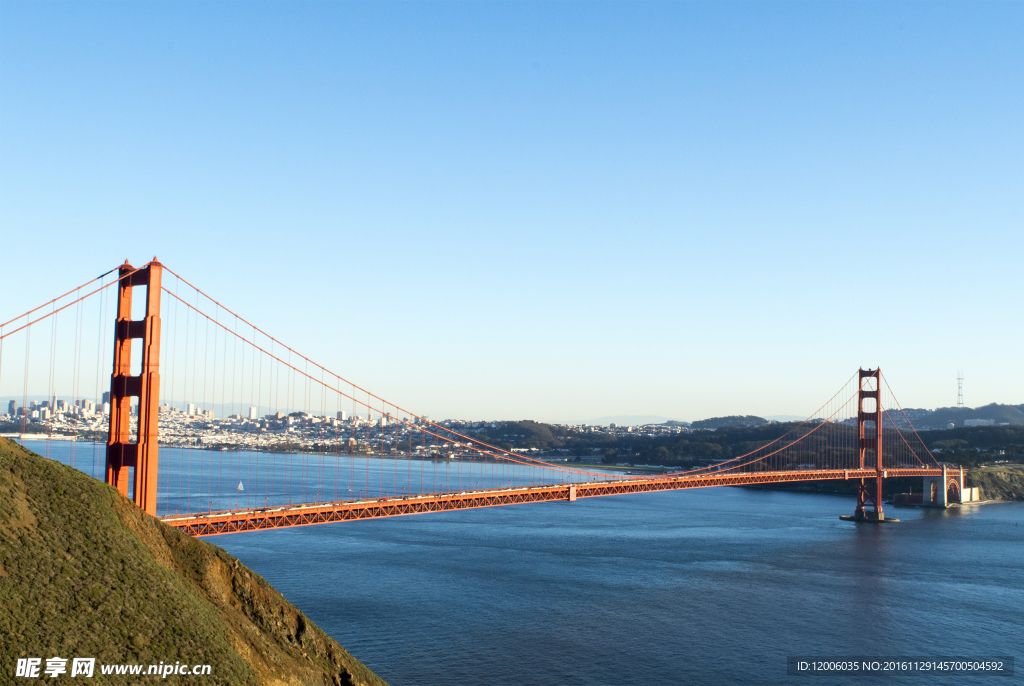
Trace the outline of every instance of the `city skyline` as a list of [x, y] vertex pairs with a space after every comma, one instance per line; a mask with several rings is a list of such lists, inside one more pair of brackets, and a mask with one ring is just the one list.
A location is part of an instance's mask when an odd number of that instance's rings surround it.
[[[206, 416], [213, 420], [270, 418], [274, 414], [279, 419], [290, 414], [295, 414], [313, 417], [336, 417], [340, 420], [352, 419], [363, 421], [379, 422], [382, 416], [381, 410], [360, 406], [354, 411], [309, 407], [300, 408], [261, 404], [249, 406], [243, 402], [204, 402], [164, 398], [160, 409], [173, 408], [189, 415]], [[5, 407], [8, 417], [16, 414], [12, 408], [33, 410], [50, 409], [52, 417], [55, 404], [57, 413], [71, 410], [70, 414], [81, 414], [94, 419], [109, 414], [109, 392], [105, 391], [95, 398], [84, 397], [31, 395], [14, 397], [0, 395], [0, 413]], [[690, 423], [703, 420], [722, 418], [709, 416], [685, 418], [650, 415], [608, 415], [600, 417], [547, 423], [568, 426], [606, 426], [610, 425], [629, 426], [655, 425], [676, 422]], [[482, 417], [476, 416], [454, 417], [440, 416], [435, 421], [478, 422], [536, 420], [532, 417]], [[804, 421], [808, 416], [782, 414], [760, 416], [773, 422]], [[969, 415], [994, 405], [1008, 405], [996, 403], [985, 403], [959, 408]], [[930, 411], [958, 408], [956, 404], [903, 409]], [[415, 418], [401, 412], [394, 413], [393, 409], [388, 415], [415, 424]], [[966, 419], [963, 426], [987, 425], [976, 422], [989, 420]], [[757, 416], [741, 411], [728, 416]], [[30, 415], [34, 419], [41, 419], [37, 410]], [[70, 409], [78, 406], [87, 411], [83, 413]], [[132, 403], [133, 414], [138, 403]], [[425, 419], [430, 415], [420, 414]]]

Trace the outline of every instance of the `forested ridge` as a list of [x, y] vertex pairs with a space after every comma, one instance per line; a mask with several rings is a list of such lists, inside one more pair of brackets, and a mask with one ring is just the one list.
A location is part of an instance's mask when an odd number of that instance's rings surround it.
[[[579, 461], [660, 465], [668, 467], [686, 467], [728, 459], [745, 454], [793, 432], [787, 441], [812, 428], [795, 422], [773, 423], [750, 427], [723, 427], [713, 431], [697, 430], [681, 433], [661, 433], [654, 427], [638, 427], [628, 434], [612, 433], [593, 427], [574, 428], [562, 425], [551, 425], [528, 420], [492, 423], [470, 435], [507, 450], [535, 449], [542, 452], [560, 454]], [[918, 432], [921, 438], [938, 460], [957, 464], [974, 465], [1004, 460], [1012, 462], [1024, 459], [1024, 426], [992, 426]]]

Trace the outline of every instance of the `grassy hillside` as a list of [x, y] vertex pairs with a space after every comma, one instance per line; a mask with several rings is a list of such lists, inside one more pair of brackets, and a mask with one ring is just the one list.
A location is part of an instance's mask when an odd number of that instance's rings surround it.
[[[265, 581], [218, 547], [186, 536], [142, 512], [109, 487], [59, 463], [42, 458], [5, 439], [0, 442], [0, 683], [11, 683], [17, 657], [71, 657], [97, 657], [97, 664], [180, 662], [212, 665], [211, 676], [168, 676], [168, 683], [300, 685], [385, 684], [307, 618]], [[92, 683], [137, 683], [139, 678], [101, 676], [98, 669]]]

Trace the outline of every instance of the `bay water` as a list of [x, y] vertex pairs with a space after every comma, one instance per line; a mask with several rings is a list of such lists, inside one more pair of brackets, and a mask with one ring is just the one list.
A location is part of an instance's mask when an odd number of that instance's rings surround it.
[[[262, 576], [358, 658], [393, 685], [613, 685], [837, 683], [1019, 683], [1024, 681], [1024, 664], [1011, 677], [913, 676], [787, 676], [787, 657], [971, 657], [1024, 656], [1024, 503], [970, 505], [947, 510], [887, 508], [901, 523], [875, 526], [838, 520], [855, 506], [849, 497], [736, 488], [713, 488], [532, 504], [209, 537]], [[61, 448], [51, 446], [52, 458], [68, 460]]]

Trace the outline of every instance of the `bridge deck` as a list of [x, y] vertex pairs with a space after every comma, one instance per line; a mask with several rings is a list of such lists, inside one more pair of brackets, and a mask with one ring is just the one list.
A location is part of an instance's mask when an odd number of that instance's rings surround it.
[[942, 469], [888, 469], [880, 474], [873, 469], [787, 471], [779, 472], [719, 473], [617, 480], [570, 484], [562, 484], [358, 500], [168, 516], [160, 517], [165, 523], [193, 536], [206, 536], [241, 532], [466, 509], [571, 499], [573, 488], [575, 498], [580, 498], [696, 488], [808, 481], [836, 480], [869, 478], [942, 476]]

